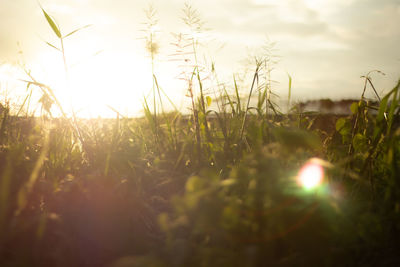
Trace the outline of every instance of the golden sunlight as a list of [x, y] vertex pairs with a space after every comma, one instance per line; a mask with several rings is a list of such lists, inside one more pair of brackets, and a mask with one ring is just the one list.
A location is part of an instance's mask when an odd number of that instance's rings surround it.
[[54, 51], [39, 54], [38, 61], [42, 69], [40, 73], [45, 73], [45, 77], [42, 78], [52, 89], [69, 116], [74, 112], [77, 116], [89, 118], [98, 117], [116, 117], [115, 110], [121, 112], [121, 114], [138, 115], [142, 109], [143, 98], [151, 86], [151, 77], [146, 67], [150, 64], [144, 60], [146, 59], [138, 57], [131, 53], [117, 52], [116, 51], [99, 53], [92, 56], [85, 56], [79, 51], [69, 51], [71, 55], [75, 55], [75, 62], [67, 62], [67, 71], [65, 69], [61, 55]]
[[211, 266], [400, 266], [400, 255], [397, 248], [400, 238], [400, 188], [396, 178], [400, 176], [400, 79], [400, 0], [172, 0], [140, 0], [122, 1], [100, 0], [0, 0], [0, 266], [188, 266], [192, 267]]

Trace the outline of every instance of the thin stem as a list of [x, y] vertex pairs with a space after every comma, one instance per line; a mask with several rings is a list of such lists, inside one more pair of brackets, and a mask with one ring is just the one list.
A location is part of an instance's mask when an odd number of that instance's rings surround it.
[[63, 39], [61, 36], [60, 41], [61, 45], [61, 49], [63, 60], [65, 72], [65, 77], [67, 85], [67, 89], [69, 86], [69, 78], [68, 69], [65, 53], [65, 51]]
[[254, 87], [255, 84], [258, 79], [258, 75], [260, 64], [257, 64], [257, 65], [254, 76], [253, 77], [252, 85], [250, 91], [246, 107], [242, 124], [240, 135], [240, 140], [242, 140], [245, 126], [247, 114], [248, 112], [251, 98]]

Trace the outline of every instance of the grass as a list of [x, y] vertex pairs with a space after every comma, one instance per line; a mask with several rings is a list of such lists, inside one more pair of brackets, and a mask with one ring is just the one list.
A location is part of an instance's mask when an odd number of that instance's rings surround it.
[[[46, 112], [41, 117], [23, 116], [22, 106], [16, 117], [6, 105], [0, 111], [0, 266], [292, 266], [353, 265], [372, 266], [397, 266], [400, 262], [396, 249], [400, 234], [400, 213], [399, 168], [400, 164], [399, 101], [400, 81], [379, 102], [379, 106], [373, 108], [364, 97], [365, 90], [375, 90], [370, 73], [365, 76], [365, 86], [359, 101], [351, 106], [351, 115], [337, 119], [335, 127], [314, 127], [318, 116], [300, 113], [293, 109], [287, 114], [279, 113], [278, 107], [271, 101], [271, 82], [265, 60], [256, 60], [251, 86], [246, 95], [239, 94], [246, 88], [240, 88], [234, 76], [234, 89], [223, 87], [213, 99], [203, 91], [202, 69], [197, 61], [185, 74], [192, 110], [190, 115], [164, 111], [161, 100], [165, 98], [153, 72], [153, 110], [144, 99], [145, 117], [134, 119], [124, 117], [117, 113], [116, 119], [51, 118], [51, 104], [63, 109], [49, 87], [31, 77], [28, 86], [37, 86], [48, 99], [41, 99]], [[324, 183], [313, 189], [304, 189], [296, 183], [297, 172], [312, 158], [324, 169]], [[200, 22], [194, 10], [186, 5], [185, 10], [187, 27]], [[57, 35], [58, 26], [43, 9], [46, 20]], [[188, 55], [196, 58], [196, 40], [188, 38], [192, 51]], [[154, 65], [155, 53], [152, 39], [146, 42]], [[289, 104], [292, 81], [289, 75]], [[29, 105], [30, 91], [23, 105]], [[218, 103], [216, 110], [211, 107], [211, 101]], [[251, 101], [257, 92], [256, 104]]]

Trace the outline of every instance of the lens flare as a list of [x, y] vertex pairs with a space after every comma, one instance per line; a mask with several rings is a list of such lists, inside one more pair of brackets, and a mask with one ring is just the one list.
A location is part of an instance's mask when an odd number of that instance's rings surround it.
[[323, 167], [321, 165], [314, 161], [310, 161], [304, 165], [300, 170], [297, 177], [297, 181], [303, 188], [308, 189], [312, 189], [320, 185], [321, 184], [323, 179], [324, 173]]

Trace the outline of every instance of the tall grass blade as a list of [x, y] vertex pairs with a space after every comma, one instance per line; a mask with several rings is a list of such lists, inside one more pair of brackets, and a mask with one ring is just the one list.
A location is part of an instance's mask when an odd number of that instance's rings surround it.
[[249, 108], [250, 102], [254, 88], [255, 85], [258, 81], [259, 69], [261, 65], [259, 64], [261, 63], [257, 63], [257, 66], [254, 74], [252, 83], [249, 94], [245, 111], [242, 123], [240, 134], [240, 140], [242, 140], [246, 122], [246, 120]]
[[234, 87], [236, 95], [237, 107], [237, 111], [240, 115], [242, 111], [241, 110], [241, 105], [239, 91], [235, 75], [233, 76], [234, 82]]
[[63, 51], [52, 44], [46, 41], [45, 43], [49, 46], [57, 50], [57, 51], [61, 52]]
[[52, 29], [53, 31], [60, 40], [62, 37], [61, 32], [59, 28], [56, 24], [55, 22], [48, 14], [43, 8], [41, 8], [46, 19], [48, 23]]
[[86, 25], [75, 30], [71, 32], [64, 36], [63, 37], [64, 39], [81, 30], [92, 26], [93, 25], [90, 24]]
[[290, 74], [288, 72], [287, 74], [289, 79], [288, 90], [288, 97], [287, 112], [291, 111], [290, 110], [291, 93], [292, 83], [292, 78]]
[[388, 116], [388, 122], [387, 135], [391, 134], [390, 133], [394, 118], [395, 109], [399, 107], [398, 102], [399, 102], [398, 97], [398, 93], [400, 86], [400, 79], [397, 84], [393, 90], [393, 96]]
[[[27, 101], [30, 97], [32, 93], [32, 89], [29, 94], [28, 93], [24, 100], [19, 109], [17, 113], [16, 112], [16, 116], [17, 118], [25, 105]], [[29, 89], [30, 85], [30, 83], [28, 83], [27, 86], [27, 90]]]

